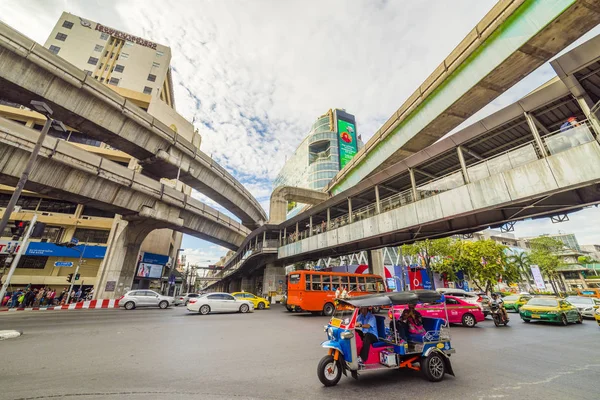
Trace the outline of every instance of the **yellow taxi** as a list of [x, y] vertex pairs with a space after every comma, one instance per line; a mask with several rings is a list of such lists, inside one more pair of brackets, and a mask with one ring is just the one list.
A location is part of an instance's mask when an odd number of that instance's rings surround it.
[[270, 302], [266, 299], [255, 295], [248, 292], [235, 292], [231, 294], [237, 299], [250, 301], [254, 305], [254, 309], [258, 309], [261, 310], [270, 308]]
[[510, 295], [502, 299], [506, 310], [512, 310], [519, 313], [519, 309], [529, 301], [533, 296], [529, 295], [522, 294], [520, 295]]
[[519, 311], [520, 315], [524, 322], [537, 321], [542, 321], [558, 323], [564, 325], [568, 325], [568, 323], [582, 323], [583, 319], [581, 314], [578, 309], [567, 301], [556, 297], [534, 297], [521, 307]]
[[600, 308], [599, 308], [595, 310], [595, 314], [594, 315], [595, 319], [599, 326], [600, 326]]

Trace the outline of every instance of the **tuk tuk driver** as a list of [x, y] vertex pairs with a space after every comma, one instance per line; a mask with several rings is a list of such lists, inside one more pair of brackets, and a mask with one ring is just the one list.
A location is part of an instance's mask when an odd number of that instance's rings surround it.
[[378, 342], [376, 317], [371, 313], [367, 307], [361, 307], [359, 316], [357, 318], [356, 326], [362, 328], [362, 331], [358, 330], [356, 331], [363, 341], [363, 345], [358, 358], [358, 363], [363, 364], [368, 357], [372, 343]]

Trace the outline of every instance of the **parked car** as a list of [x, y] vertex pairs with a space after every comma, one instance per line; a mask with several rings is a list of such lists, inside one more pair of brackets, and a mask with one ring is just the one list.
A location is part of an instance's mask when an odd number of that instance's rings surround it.
[[239, 312], [243, 313], [252, 312], [254, 309], [253, 303], [247, 300], [237, 299], [229, 293], [209, 293], [196, 298], [190, 299], [187, 306], [187, 311], [198, 312], [203, 315], [213, 312]]
[[595, 319], [599, 326], [600, 326], [600, 309], [596, 309], [595, 312], [594, 317], [595, 315]]
[[514, 311], [518, 313], [520, 308], [528, 302], [533, 296], [529, 295], [510, 295], [503, 298], [504, 306], [507, 311], [510, 310]]
[[237, 299], [247, 300], [251, 302], [255, 309], [266, 309], [270, 308], [270, 303], [266, 298], [260, 297], [248, 292], [235, 292], [231, 294]]
[[559, 323], [565, 326], [569, 323], [583, 323], [583, 318], [577, 308], [564, 299], [550, 297], [534, 297], [526, 304], [520, 308], [519, 313], [524, 322], [528, 323], [533, 320], [538, 321], [543, 321]]
[[483, 293], [468, 292], [464, 290], [460, 289], [446, 288], [438, 288], [437, 291], [446, 295], [450, 295], [459, 298], [468, 302], [472, 304], [480, 304], [485, 317], [490, 315], [490, 300], [488, 296]]
[[600, 299], [595, 299], [591, 297], [575, 296], [570, 296], [565, 299], [577, 308], [584, 318], [594, 318], [595, 310], [599, 308]]
[[[417, 304], [416, 309], [424, 317], [437, 318], [441, 318], [445, 320], [449, 320], [449, 323], [456, 324], [461, 324], [467, 327], [474, 327], [477, 323], [486, 320], [480, 305], [471, 303], [463, 299], [453, 296], [444, 294], [447, 311], [446, 317], [446, 310], [443, 303]], [[407, 307], [406, 305], [393, 306], [394, 315], [397, 320]], [[391, 318], [392, 309], [387, 315]]]
[[189, 299], [193, 298], [197, 298], [201, 295], [197, 293], [187, 293], [176, 297], [175, 300], [175, 306], [178, 306], [182, 304], [187, 305], [189, 301]]
[[126, 293], [119, 300], [119, 307], [123, 307], [128, 310], [131, 310], [138, 307], [158, 307], [162, 309], [165, 309], [174, 304], [174, 298], [169, 296], [165, 296], [151, 290], [133, 290]]

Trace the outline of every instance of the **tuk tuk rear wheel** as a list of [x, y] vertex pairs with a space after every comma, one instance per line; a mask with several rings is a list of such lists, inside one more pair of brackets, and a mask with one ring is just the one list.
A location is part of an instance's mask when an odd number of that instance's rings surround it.
[[438, 351], [434, 351], [421, 361], [421, 370], [426, 379], [433, 382], [437, 382], [441, 381], [444, 377], [446, 370], [446, 365], [445, 361]]
[[327, 355], [321, 359], [318, 365], [317, 370], [317, 374], [319, 379], [323, 385], [327, 387], [334, 386], [338, 383], [341, 378], [342, 372], [341, 366], [338, 361], [334, 360], [333, 356]]

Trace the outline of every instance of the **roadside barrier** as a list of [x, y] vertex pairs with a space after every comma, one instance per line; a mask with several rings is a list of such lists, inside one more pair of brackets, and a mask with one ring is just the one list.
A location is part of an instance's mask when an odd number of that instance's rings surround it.
[[4, 308], [0, 309], [0, 312], [5, 311], [52, 311], [65, 310], [88, 309], [102, 309], [119, 308], [119, 299], [99, 299], [101, 300], [82, 301], [84, 302], [72, 303], [67, 305], [63, 305], [44, 307], [13, 308]]

